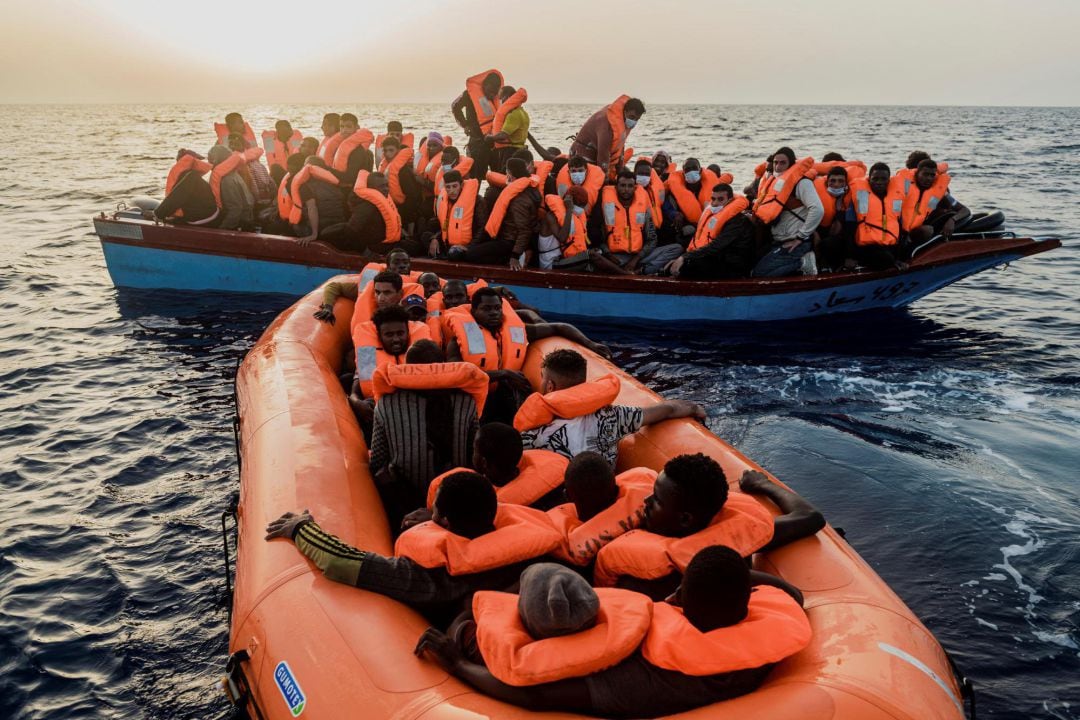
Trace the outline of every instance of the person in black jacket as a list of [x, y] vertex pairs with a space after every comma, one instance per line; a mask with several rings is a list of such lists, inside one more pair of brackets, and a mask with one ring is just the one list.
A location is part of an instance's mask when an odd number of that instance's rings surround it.
[[[703, 280], [748, 277], [756, 261], [754, 231], [752, 223], [745, 214], [741, 213], [728, 220], [713, 241], [701, 248], [685, 253], [667, 265], [666, 270], [672, 276], [687, 279]], [[720, 183], [713, 189], [710, 202], [715, 214], [734, 199], [733, 191], [729, 184]]]

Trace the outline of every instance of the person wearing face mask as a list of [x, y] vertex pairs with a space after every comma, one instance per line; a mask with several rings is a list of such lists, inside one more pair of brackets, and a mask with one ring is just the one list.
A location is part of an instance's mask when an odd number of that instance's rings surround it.
[[649, 160], [644, 158], [639, 158], [633, 167], [637, 184], [645, 190], [649, 197], [654, 226], [660, 231], [663, 220], [662, 208], [667, 195], [663, 182]]
[[666, 219], [680, 243], [686, 244], [694, 234], [703, 209], [709, 203], [713, 187], [720, 183], [730, 183], [733, 179], [729, 172], [719, 175], [710, 169], [703, 169], [699, 160], [692, 157], [683, 162], [682, 170], [675, 170], [671, 172], [665, 185], [668, 193], [671, 198], [670, 209]]
[[597, 166], [590, 164], [582, 156], [573, 156], [559, 172], [556, 179], [556, 192], [560, 197], [564, 197], [568, 189], [573, 186], [580, 186], [586, 191], [588, 199], [585, 209], [586, 216], [590, 214], [598, 198], [605, 181], [605, 177], [603, 173]]
[[541, 269], [558, 269], [562, 270], [583, 269], [588, 260], [587, 218], [585, 210], [589, 197], [582, 186], [572, 186], [562, 198], [555, 194], [545, 194], [540, 233], [538, 240], [538, 262]]
[[824, 209], [824, 214], [819, 229], [819, 239], [816, 249], [820, 273], [840, 268], [844, 263], [857, 223], [851, 201], [848, 170], [844, 167], [837, 166], [831, 168], [826, 175], [815, 179], [814, 184]]
[[800, 274], [817, 275], [816, 257], [813, 252], [815, 233], [824, 213], [824, 208], [812, 181], [807, 175], [812, 172], [814, 161], [809, 156], [798, 160], [790, 147], [782, 147], [773, 154], [773, 176], [763, 178], [753, 208], [753, 215], [764, 236], [771, 241], [765, 253], [753, 270], [754, 277], [780, 277]]
[[595, 112], [584, 124], [578, 132], [570, 149], [571, 156], [579, 155], [599, 167], [608, 180], [613, 181], [624, 164], [622, 159], [628, 135], [646, 111], [642, 100], [622, 95], [612, 103]]
[[668, 264], [666, 270], [672, 276], [687, 279], [705, 280], [744, 277], [748, 275], [756, 260], [753, 224], [745, 214], [750, 202], [743, 196], [735, 196], [729, 184], [716, 184], [713, 189], [709, 203], [703, 211], [698, 223], [694, 237], [685, 254]]

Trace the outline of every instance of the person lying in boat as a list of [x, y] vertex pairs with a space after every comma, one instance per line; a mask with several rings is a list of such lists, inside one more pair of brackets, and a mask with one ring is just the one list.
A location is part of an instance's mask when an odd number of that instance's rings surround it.
[[949, 175], [939, 170], [938, 164], [930, 158], [920, 160], [914, 174], [914, 181], [907, 186], [902, 214], [902, 228], [910, 237], [912, 246], [916, 247], [925, 243], [935, 236], [940, 235], [947, 240], [951, 238], [957, 224], [970, 216], [970, 210], [955, 199], [949, 191]]
[[[720, 465], [710, 457], [699, 453], [680, 455], [668, 461], [654, 483], [652, 494], [646, 499], [641, 527], [616, 538], [598, 551], [594, 569], [595, 585], [629, 588], [660, 600], [675, 589], [689, 559], [702, 548], [719, 544], [734, 548], [745, 558], [757, 552], [776, 548], [815, 533], [825, 525], [824, 517], [804, 499], [772, 483], [762, 473], [745, 473], [740, 484], [744, 491], [729, 493], [727, 481]], [[766, 507], [749, 495], [751, 490], [776, 502], [783, 514], [774, 519]]]
[[510, 421], [519, 405], [518, 394], [532, 390], [528, 380], [521, 372], [529, 343], [546, 337], [559, 336], [580, 344], [605, 357], [611, 357], [605, 345], [592, 341], [572, 325], [565, 323], [525, 323], [494, 288], [481, 288], [472, 294], [469, 312], [452, 313], [448, 316], [447, 357], [450, 361], [466, 361], [478, 365], [487, 372], [492, 382], [497, 384], [489, 398], [483, 421]]
[[624, 168], [618, 172], [616, 185], [603, 187], [599, 204], [594, 209], [589, 223], [590, 257], [593, 271], [626, 275], [640, 274], [656, 275], [672, 260], [684, 251], [679, 244], [658, 245], [656, 228], [653, 222], [649, 195], [638, 185], [634, 171]]
[[454, 620], [447, 634], [430, 627], [420, 638], [415, 653], [431, 659], [449, 673], [491, 697], [535, 711], [559, 711], [613, 718], [664, 717], [750, 693], [761, 685], [777, 663], [807, 647], [813, 635], [799, 590], [777, 577], [750, 570], [735, 550], [715, 545], [696, 553], [676, 594], [664, 602], [652, 602], [634, 592], [608, 588], [594, 589], [574, 571], [551, 563], [534, 564], [521, 574], [518, 595], [483, 590], [474, 596], [470, 611]]
[[443, 479], [435, 499], [432, 520], [411, 527], [397, 538], [392, 558], [354, 548], [322, 529], [308, 512], [288, 512], [268, 525], [266, 539], [284, 538], [295, 542], [297, 549], [331, 580], [375, 592], [430, 614], [449, 618], [460, 609], [460, 602], [479, 590], [507, 588], [516, 582], [526, 564], [554, 550], [560, 544], [559, 536], [544, 512], [526, 507], [498, 503], [494, 487], [485, 477], [472, 471], [460, 471]]
[[753, 277], [780, 277], [797, 274], [816, 275], [816, 258], [813, 252], [814, 234], [825, 212], [812, 180], [807, 176], [812, 170], [813, 162], [810, 157], [797, 161], [794, 151], [788, 147], [782, 147], [774, 153], [772, 163], [772, 176], [763, 178], [753, 208], [753, 215], [762, 233], [766, 233], [770, 241], [769, 250], [759, 261], [753, 271]]
[[616, 465], [618, 444], [620, 440], [645, 426], [671, 419], [689, 417], [704, 421], [706, 414], [701, 405], [685, 400], [666, 400], [647, 407], [638, 407], [613, 404], [620, 393], [620, 383], [616, 375], [611, 374], [587, 382], [587, 360], [575, 350], [561, 348], [546, 355], [541, 363], [541, 391], [532, 393], [517, 411], [512, 424], [522, 433], [524, 447], [551, 450], [571, 459], [579, 453], [588, 450], [600, 453], [613, 469]]
[[203, 176], [213, 169], [213, 165], [196, 152], [185, 149], [178, 151], [176, 162], [169, 172], [166, 183], [166, 195], [162, 202], [153, 210], [144, 211], [143, 215], [145, 219], [156, 219], [160, 221], [208, 227], [216, 227], [219, 210], [212, 187]]
[[451, 169], [443, 172], [441, 176], [442, 189], [438, 193], [435, 203], [435, 217], [432, 223], [431, 235], [428, 241], [428, 254], [432, 257], [445, 257], [451, 260], [463, 260], [468, 248], [479, 240], [487, 220], [487, 206], [484, 199], [479, 193], [479, 181], [471, 178], [465, 179], [459, 170]]
[[396, 535], [402, 525], [405, 515], [425, 505], [431, 481], [452, 468], [462, 469], [475, 449], [479, 418], [487, 393], [487, 378], [479, 368], [467, 363], [446, 363], [442, 350], [430, 340], [418, 340], [406, 352], [404, 365], [386, 365], [375, 371], [372, 384], [375, 403], [370, 446], [370, 471], [381, 496], [391, 530]]
[[708, 280], [747, 277], [756, 262], [756, 244], [753, 224], [745, 213], [750, 204], [744, 196], [735, 197], [731, 185], [724, 183], [713, 186], [709, 204], [703, 209], [693, 238], [687, 248], [687, 252], [669, 263], [665, 269], [671, 276], [685, 279]]
[[[512, 426], [496, 422], [481, 425], [476, 433], [472, 449], [471, 468], [488, 479], [494, 486], [499, 503], [528, 506], [543, 510], [551, 508], [562, 499], [562, 488], [568, 461], [558, 454], [543, 450], [524, 450], [520, 435]], [[431, 519], [434, 500], [443, 479], [453, 473], [471, 469], [464, 467], [457, 467], [432, 480], [427, 490], [426, 505], [408, 514], [402, 525], [403, 530]]]
[[492, 206], [482, 234], [467, 246], [466, 253], [460, 259], [466, 262], [507, 265], [514, 270], [521, 269], [520, 256], [532, 254], [537, 230], [538, 211], [542, 201], [540, 192], [529, 175], [526, 163], [519, 158], [511, 158], [507, 162], [506, 173], [507, 185]]

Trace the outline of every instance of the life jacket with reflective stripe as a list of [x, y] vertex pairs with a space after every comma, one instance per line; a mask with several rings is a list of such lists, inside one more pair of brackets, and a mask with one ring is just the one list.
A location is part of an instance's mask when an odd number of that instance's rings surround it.
[[348, 166], [349, 158], [353, 151], [358, 147], [362, 147], [366, 150], [369, 150], [374, 138], [373, 132], [365, 128], [359, 128], [348, 136], [342, 139], [335, 149], [332, 165], [333, 169], [339, 172], [345, 172]]
[[[468, 179], [474, 163], [473, 159], [469, 157], [461, 157], [458, 162], [452, 168], [459, 171], [463, 179]], [[443, 179], [444, 171], [440, 165], [437, 171], [434, 185], [436, 194], [444, 189], [444, 183]]]
[[294, 130], [287, 142], [283, 142], [279, 139], [276, 131], [270, 130], [264, 130], [261, 136], [267, 164], [271, 167], [276, 165], [286, 170], [287, 157], [298, 152], [303, 138], [299, 130]]
[[[449, 309], [445, 307], [443, 292], [440, 290], [427, 299], [427, 307], [428, 311], [427, 322], [432, 333], [432, 339], [445, 348], [446, 338], [450, 333], [447, 313], [458, 312], [468, 312], [471, 308], [467, 302]], [[479, 288], [489, 286], [485, 280], [480, 279], [466, 286], [469, 297]]]
[[858, 224], [855, 237], [856, 243], [861, 246], [878, 245], [892, 246], [898, 242], [901, 230], [901, 217], [904, 200], [902, 179], [898, 177], [891, 178], [884, 199], [878, 197], [870, 188], [868, 178], [857, 178], [849, 184], [849, 193], [853, 199], [853, 205]]
[[[587, 222], [585, 214], [579, 215], [574, 214], [571, 219], [568, 237], [561, 246], [562, 257], [567, 258], [572, 257], [588, 250], [588, 239], [586, 230]], [[551, 194], [544, 197], [545, 206], [554, 216], [560, 228], [566, 216], [566, 205], [561, 197]]]
[[606, 231], [608, 249], [615, 253], [636, 253], [641, 251], [643, 244], [643, 230], [651, 215], [650, 198], [643, 188], [635, 185], [634, 197], [628, 208], [624, 207], [618, 197], [615, 186], [604, 186], [602, 193], [602, 210]]
[[[518, 466], [519, 473], [514, 479], [502, 486], [494, 486], [499, 503], [527, 506], [531, 505], [562, 485], [569, 460], [563, 456], [548, 450], [530, 449], [524, 451]], [[429, 485], [426, 500], [428, 509], [433, 508], [435, 497], [443, 479], [456, 472], [467, 470], [467, 468], [455, 468], [433, 479]], [[469, 366], [483, 374], [476, 366]]]
[[691, 251], [700, 249], [710, 244], [719, 235], [726, 223], [736, 216], [746, 211], [749, 206], [749, 202], [743, 195], [736, 195], [722, 209], [713, 213], [711, 209], [703, 210], [697, 225], [696, 231], [693, 239], [686, 250]]
[[[228, 147], [227, 138], [231, 133], [226, 123], [214, 123], [214, 127], [217, 140], [217, 144]], [[249, 149], [258, 145], [255, 134], [250, 125], [245, 121], [242, 135], [247, 144], [247, 148]]]
[[[851, 203], [851, 197], [850, 184], [853, 179], [849, 173], [849, 189], [845, 194], [839, 197], [835, 197], [828, 193], [826, 176], [819, 176], [814, 181], [814, 185], [824, 210], [823, 217], [818, 227], [825, 229], [831, 226], [839, 213], [841, 219]], [[863, 176], [856, 176], [856, 179]]]
[[317, 155], [329, 166], [332, 167], [334, 163], [336, 152], [338, 148], [345, 138], [340, 132], [323, 138], [317, 151]]
[[400, 174], [403, 168], [411, 162], [414, 152], [411, 148], [403, 148], [398, 151], [393, 160], [388, 162], [384, 159], [380, 162], [379, 171], [386, 175], [389, 188], [389, 194], [396, 204], [401, 205], [405, 203], [406, 197], [401, 184]]
[[[605, 181], [605, 174], [596, 166], [589, 163], [586, 167], [586, 177], [582, 185], [588, 194], [588, 203], [586, 207], [586, 215], [590, 214], [599, 197]], [[563, 198], [571, 185], [569, 164], [564, 164], [556, 177], [556, 189], [559, 196]]]
[[521, 433], [547, 424], [558, 418], [569, 419], [590, 414], [614, 402], [620, 391], [620, 382], [618, 377], [613, 374], [608, 374], [597, 379], [545, 394], [536, 392], [527, 397], [515, 415], [513, 425]]
[[431, 521], [414, 526], [399, 536], [394, 547], [394, 556], [407, 558], [427, 569], [445, 568], [451, 576], [467, 575], [517, 564], [549, 553], [559, 545], [559, 536], [544, 513], [531, 508], [500, 503], [497, 509], [493, 531], [472, 539], [457, 535]]
[[469, 178], [463, 181], [459, 197], [455, 202], [451, 203], [444, 188], [437, 196], [435, 204], [435, 210], [439, 223], [442, 239], [451, 246], [467, 246], [472, 242], [473, 234], [473, 222], [479, 190], [479, 180]]
[[262, 154], [262, 149], [258, 147], [251, 147], [242, 152], [234, 151], [231, 156], [212, 168], [209, 183], [218, 207], [222, 208], [220, 192], [220, 186], [222, 179], [230, 173], [238, 170], [250, 162], [257, 160]]
[[284, 221], [288, 222], [292, 214], [293, 205], [291, 191], [292, 173], [286, 173], [283, 177], [276, 193], [276, 201], [279, 218]]
[[[403, 133], [399, 139], [402, 147], [412, 147], [414, 144], [414, 134], [410, 132], [408, 133]], [[381, 148], [383, 141], [390, 135], [387, 133], [384, 133], [377, 135], [374, 144], [374, 148]]]
[[[630, 97], [624, 93], [606, 108], [606, 117], [612, 133], [612, 144], [609, 152], [607, 178], [613, 182], [624, 163], [623, 159], [626, 141], [630, 130], [626, 127], [624, 115], [624, 108]], [[602, 160], [598, 155], [597, 161]], [[598, 147], [597, 152], [602, 152]]]
[[709, 676], [756, 668], [779, 662], [806, 648], [812, 637], [812, 629], [805, 612], [795, 600], [781, 589], [760, 584], [752, 589], [746, 617], [738, 623], [706, 632], [699, 631], [684, 615], [682, 609], [663, 602], [654, 603], [651, 624], [641, 648], [642, 655], [647, 662], [657, 667], [691, 676]]
[[[415, 174], [419, 177], [423, 177], [434, 183], [436, 179], [438, 171], [441, 167], [442, 149], [433, 156], [429, 156], [428, 146], [426, 141], [420, 145], [419, 150], [414, 152], [414, 168]], [[444, 143], [443, 148], [448, 147], [452, 145], [452, 139], [448, 136], [444, 136]]]
[[519, 178], [510, 183], [499, 195], [491, 211], [484, 229], [492, 239], [497, 237], [509, 205], [512, 200], [531, 187], [535, 187], [536, 181], [532, 176], [525, 178]]
[[818, 177], [826, 176], [830, 170], [836, 167], [843, 167], [847, 172], [849, 182], [855, 178], [865, 176], [867, 173], [865, 164], [861, 161], [834, 161], [818, 162], [814, 164], [813, 169]]
[[595, 581], [596, 586], [614, 586], [619, 577], [628, 576], [646, 580], [660, 579], [674, 572], [684, 572], [691, 559], [703, 548], [714, 545], [724, 545], [732, 548], [745, 558], [768, 543], [773, 537], [774, 527], [772, 514], [753, 497], [743, 493], [732, 491], [720, 511], [706, 528], [685, 537], [677, 538], [663, 536], [641, 529], [630, 531], [603, 547], [596, 556]]
[[483, 134], [490, 134], [496, 113], [501, 105], [497, 95], [494, 100], [489, 100], [483, 93], [482, 85], [485, 78], [493, 73], [499, 77], [500, 89], [504, 82], [503, 74], [494, 68], [470, 77], [466, 80], [466, 91], [472, 103], [476, 119]]
[[374, 321], [368, 320], [351, 326], [356, 358], [357, 375], [363, 396], [367, 398], [373, 397], [374, 392], [373, 377], [377, 369], [389, 365], [404, 365], [407, 348], [420, 339], [430, 339], [430, 334], [425, 323], [412, 321], [408, 322], [408, 345], [400, 355], [391, 355], [383, 350]]
[[[365, 274], [369, 271], [365, 268], [358, 282], [358, 296], [354, 306], [351, 324], [351, 330], [355, 334], [360, 323], [370, 321], [377, 310], [377, 305], [371, 280], [378, 272], [365, 279]], [[410, 294], [423, 294], [423, 289], [419, 284], [408, 281], [407, 276], [403, 276], [402, 298]]]
[[476, 643], [485, 665], [495, 678], [511, 686], [529, 686], [590, 675], [614, 666], [631, 655], [644, 640], [652, 619], [652, 603], [646, 596], [627, 590], [604, 588], [597, 590], [599, 606], [595, 625], [578, 633], [536, 640], [529, 634], [519, 616], [519, 595], [492, 591], [477, 591], [472, 600], [473, 616], [476, 622]]
[[696, 194], [687, 185], [684, 172], [680, 169], [671, 171], [665, 186], [667, 190], [672, 196], [681, 212], [689, 223], [697, 223], [705, 206], [709, 204], [713, 188], [720, 183], [729, 183], [734, 179], [730, 173], [725, 173], [719, 176], [707, 168], [702, 168], [700, 186]]
[[600, 549], [622, 534], [639, 527], [644, 516], [644, 502], [652, 493], [657, 473], [649, 468], [639, 467], [625, 471], [615, 478], [619, 493], [612, 504], [585, 522], [580, 521], [574, 503], [565, 503], [547, 511], [553, 523], [563, 536], [563, 544], [555, 553], [556, 557], [579, 566], [586, 566], [593, 560]]
[[[536, 186], [542, 193], [553, 166], [553, 162], [549, 161], [539, 161], [535, 163], [534, 172], [529, 176], [535, 180]], [[485, 178], [489, 185], [497, 187], [505, 187], [506, 183], [506, 174], [493, 171], [488, 171]]]
[[[490, 134], [494, 135], [501, 132], [506, 118], [509, 113], [523, 105], [527, 100], [527, 92], [525, 88], [521, 87], [516, 90], [512, 95], [501, 103], [494, 116]], [[493, 147], [498, 148], [511, 147], [510, 143], [495, 142]]]
[[[363, 267], [358, 278], [358, 289], [361, 291], [365, 290], [372, 280], [380, 273], [388, 269], [385, 263], [370, 262]], [[419, 276], [425, 271], [416, 270], [412, 270], [401, 276], [403, 280], [403, 297], [411, 290], [410, 286], [418, 283]]]
[[[213, 166], [207, 161], [196, 158], [191, 155], [186, 154], [179, 158], [167, 174], [165, 189], [165, 197], [169, 195], [183, 175], [190, 171], [195, 171], [201, 176], [212, 170]], [[179, 209], [173, 214], [177, 217], [183, 217], [183, 211]]]
[[448, 322], [450, 330], [457, 342], [463, 360], [474, 364], [486, 371], [501, 369], [520, 370], [524, 363], [528, 342], [525, 324], [505, 299], [502, 301], [503, 313], [503, 323], [496, 338], [489, 330], [477, 323], [470, 312], [455, 313], [448, 316]]
[[949, 174], [939, 172], [932, 186], [925, 191], [920, 189], [913, 180], [906, 188], [901, 215], [901, 226], [905, 231], [910, 232], [924, 224], [926, 219], [938, 206], [940, 202], [948, 193], [950, 178]]
[[384, 222], [385, 228], [383, 244], [395, 244], [401, 240], [402, 225], [399, 212], [395, 204], [387, 197], [380, 192], [369, 188], [353, 189], [358, 198], [372, 203], [380, 213]]
[[290, 190], [292, 201], [292, 206], [289, 219], [290, 223], [295, 225], [301, 222], [303, 216], [304, 204], [301, 195], [301, 189], [308, 181], [315, 179], [323, 181], [336, 187], [339, 183], [338, 178], [329, 170], [313, 165], [304, 165], [292, 180]]
[[644, 187], [645, 191], [649, 196], [654, 226], [658, 228], [663, 224], [662, 207], [667, 195], [667, 191], [664, 182], [660, 179], [659, 175], [654, 169], [650, 169], [650, 181], [648, 186]]
[[[895, 176], [903, 179], [904, 183], [903, 191], [906, 195], [910, 188], [914, 183], [917, 168], [902, 168], [895, 173]], [[946, 162], [937, 162], [938, 174], [947, 174], [950, 165]]]
[[780, 176], [766, 179], [759, 189], [757, 198], [754, 205], [754, 216], [766, 224], [774, 222], [785, 208], [794, 192], [797, 184], [813, 170], [814, 160], [810, 157], [806, 157], [797, 161]]
[[466, 393], [472, 397], [477, 409], [477, 417], [481, 416], [486, 400], [489, 383], [486, 373], [470, 363], [460, 362], [443, 362], [445, 363], [384, 365], [376, 370], [372, 378], [373, 397], [377, 403], [383, 396], [400, 390], [423, 391], [423, 390], [456, 389]]

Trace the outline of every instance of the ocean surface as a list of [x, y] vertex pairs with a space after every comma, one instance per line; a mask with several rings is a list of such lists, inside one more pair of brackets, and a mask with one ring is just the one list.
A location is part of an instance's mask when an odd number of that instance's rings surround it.
[[[911, 149], [925, 149], [951, 165], [953, 195], [976, 210], [1002, 209], [1017, 234], [1061, 237], [1064, 248], [964, 280], [898, 313], [805, 323], [701, 329], [584, 326], [615, 349], [616, 360], [665, 395], [698, 400], [709, 409], [709, 427], [814, 502], [930, 628], [976, 685], [982, 718], [1080, 718], [1080, 423], [1079, 209], [1073, 179], [1080, 164], [1080, 109], [848, 107], [651, 106], [631, 139], [636, 148], [717, 162], [745, 185], [756, 162], [783, 143], [816, 158], [829, 151], [899, 167]], [[159, 195], [178, 147], [209, 149], [214, 121], [236, 108], [260, 130], [281, 116], [313, 135], [325, 110], [353, 111], [375, 131], [396, 117], [410, 130], [455, 132], [446, 106], [181, 106], [0, 106], [0, 122], [9, 138], [0, 168], [0, 693], [6, 718], [225, 718], [229, 711], [217, 684], [228, 648], [219, 515], [238, 486], [232, 427], [232, 383], [237, 361], [287, 302], [280, 298], [117, 291], [107, 273], [90, 218], [138, 195]], [[560, 148], [594, 107], [529, 105], [535, 136]]]

